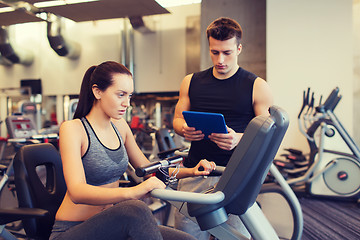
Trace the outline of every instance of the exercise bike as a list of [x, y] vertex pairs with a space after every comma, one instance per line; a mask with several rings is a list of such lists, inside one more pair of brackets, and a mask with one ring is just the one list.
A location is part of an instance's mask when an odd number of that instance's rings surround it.
[[[152, 195], [169, 202], [183, 214], [199, 224], [201, 230], [205, 230], [217, 238], [226, 240], [235, 239], [248, 239], [226, 223], [228, 213], [239, 215], [253, 239], [301, 239], [303, 221], [301, 207], [295, 195], [275, 166], [270, 165], [287, 127], [288, 121], [285, 113], [279, 108], [271, 107], [270, 111], [271, 115], [266, 121], [266, 116], [259, 116], [253, 119], [249, 124], [240, 143], [236, 148], [226, 167], [218, 167], [210, 174], [221, 175], [219, 182], [213, 189], [209, 189], [206, 193], [194, 193], [172, 190], [171, 188], [163, 190], [159, 189], [152, 191]], [[288, 203], [292, 211], [294, 226], [290, 237], [284, 237], [276, 219], [268, 215], [270, 213], [268, 208], [269, 198], [273, 198], [274, 194], [278, 196], [284, 196], [285, 202], [281, 202], [282, 208], [286, 208], [285, 204]], [[186, 157], [187, 153], [176, 151], [175, 156], [135, 169], [139, 177], [158, 171], [167, 172], [160, 169], [170, 167], [174, 164], [182, 161], [182, 157]], [[274, 184], [268, 185], [268, 189], [262, 189], [262, 184], [269, 169], [278, 180], [279, 188], [275, 188]], [[263, 135], [264, 128], [275, 130], [273, 137]], [[282, 219], [282, 227], [286, 226], [288, 219]], [[268, 120], [277, 122], [273, 127], [268, 124]], [[282, 193], [274, 192], [281, 187]], [[173, 174], [169, 178], [176, 174], [176, 169]]]
[[340, 101], [342, 97], [339, 93], [339, 89], [337, 86], [330, 94], [324, 103], [314, 107], [314, 94], [310, 95], [310, 90], [304, 91], [303, 104], [298, 116], [298, 122], [300, 131], [307, 139], [310, 148], [310, 152], [306, 159], [307, 165], [290, 170], [284, 170], [288, 174], [298, 174], [297, 177], [290, 178], [286, 181], [297, 191], [299, 189], [312, 196], [342, 199], [358, 200], [360, 195], [360, 152], [359, 148], [334, 113], [334, 110]]
[[[38, 134], [35, 124], [32, 118], [31, 118], [26, 115], [13, 115], [7, 117], [5, 121], [7, 127], [9, 138], [6, 139], [5, 143], [10, 143], [16, 153], [18, 149], [24, 145], [29, 144], [35, 144], [43, 142], [47, 142], [52, 141], [57, 142], [58, 138], [58, 134]], [[3, 172], [4, 174], [0, 182], [0, 191], [2, 190], [10, 175], [12, 175], [12, 156], [8, 166], [4, 166]]]
[[[22, 146], [31, 144], [35, 144], [51, 142], [57, 147], [58, 134], [53, 133], [49, 134], [39, 134], [36, 130], [35, 125], [32, 118], [25, 115], [14, 115], [6, 117], [6, 123], [8, 131], [9, 138], [6, 139], [6, 143], [11, 144], [7, 147], [12, 147], [15, 154]], [[1, 205], [12, 205], [17, 202], [16, 191], [16, 187], [14, 181], [13, 157], [11, 156], [7, 164], [0, 166], [1, 170], [0, 187], [0, 200], [5, 202], [1, 202], [0, 206]], [[7, 229], [13, 232], [20, 232], [22, 228], [21, 223], [13, 223], [6, 226], [6, 230]], [[39, 167], [37, 170], [40, 176], [46, 173], [45, 169]]]

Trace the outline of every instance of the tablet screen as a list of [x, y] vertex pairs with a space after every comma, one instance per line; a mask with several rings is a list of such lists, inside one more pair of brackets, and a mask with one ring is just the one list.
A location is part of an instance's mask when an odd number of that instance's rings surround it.
[[227, 130], [225, 122], [224, 117], [222, 114], [216, 113], [198, 112], [192, 111], [183, 111], [182, 113], [186, 122], [189, 127], [195, 127], [196, 130], [200, 130], [204, 133], [205, 137], [205, 139], [208, 139], [208, 136], [212, 133], [227, 133]]

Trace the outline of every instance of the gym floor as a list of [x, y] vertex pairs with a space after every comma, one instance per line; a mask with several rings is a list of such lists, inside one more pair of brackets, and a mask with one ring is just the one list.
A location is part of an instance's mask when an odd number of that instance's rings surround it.
[[360, 239], [360, 205], [354, 201], [344, 201], [324, 199], [305, 198], [304, 197], [299, 199], [302, 208], [304, 219], [304, 228], [302, 240], [342, 240], [346, 239], [351, 240], [356, 240]]

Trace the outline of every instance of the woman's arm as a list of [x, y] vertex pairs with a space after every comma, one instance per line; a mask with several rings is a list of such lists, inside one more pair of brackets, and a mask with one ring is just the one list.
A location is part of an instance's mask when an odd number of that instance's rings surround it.
[[[216, 168], [216, 164], [214, 162], [210, 162], [204, 159], [202, 159], [195, 167], [191, 168], [179, 168], [179, 172], [176, 174], [176, 178], [179, 179], [188, 177], [201, 176], [208, 175]], [[177, 171], [177, 169], [173, 168], [169, 168], [169, 176], [173, 176]], [[199, 169], [200, 167], [200, 171]]]
[[[116, 125], [123, 137], [129, 158], [132, 165], [135, 168], [149, 164], [150, 162], [145, 156], [142, 152], [137, 144], [129, 126], [124, 119], [114, 121], [115, 126]], [[209, 162], [206, 160], [201, 160], [196, 167], [192, 168], [180, 168], [177, 174], [178, 179], [182, 178], [189, 177], [204, 175], [208, 175], [211, 171], [215, 169], [216, 166], [214, 162]], [[175, 168], [169, 168], [169, 174], [176, 173]], [[200, 171], [198, 170], [200, 166], [204, 169]]]
[[162, 182], [156, 179], [149, 179], [146, 183], [144, 182], [141, 187], [137, 186], [128, 188], [111, 187], [99, 186], [93, 186], [86, 183], [86, 180], [83, 166], [81, 158], [81, 150], [85, 141], [86, 135], [84, 132], [81, 122], [78, 120], [74, 120], [65, 122], [61, 125], [60, 132], [60, 150], [63, 166], [64, 175], [67, 186], [68, 193], [72, 201], [77, 204], [99, 205], [112, 204], [129, 199], [139, 199], [155, 188], [164, 188]]

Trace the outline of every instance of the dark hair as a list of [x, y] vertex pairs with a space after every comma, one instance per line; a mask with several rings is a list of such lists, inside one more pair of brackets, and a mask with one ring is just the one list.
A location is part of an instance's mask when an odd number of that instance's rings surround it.
[[226, 40], [236, 37], [237, 45], [239, 45], [242, 37], [242, 29], [239, 23], [234, 20], [230, 18], [224, 17], [222, 17], [215, 20], [208, 26], [206, 31], [208, 40], [211, 37], [217, 40], [223, 41]]
[[105, 91], [107, 88], [113, 84], [113, 75], [117, 73], [124, 74], [132, 76], [131, 72], [123, 65], [119, 63], [112, 61], [104, 62], [97, 66], [91, 66], [86, 72], [83, 79], [79, 96], [79, 99], [76, 110], [74, 114], [74, 119], [78, 118], [80, 119], [85, 116], [89, 113], [92, 107], [95, 100], [95, 97], [92, 90], [93, 85], [96, 84], [101, 91]]

